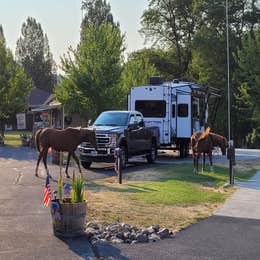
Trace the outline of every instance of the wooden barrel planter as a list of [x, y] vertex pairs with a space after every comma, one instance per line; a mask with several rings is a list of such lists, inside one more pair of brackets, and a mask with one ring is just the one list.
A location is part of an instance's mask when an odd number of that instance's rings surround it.
[[81, 202], [79, 203], [59, 203], [60, 207], [60, 218], [57, 218], [54, 211], [51, 206], [51, 211], [53, 227], [53, 231], [55, 236], [68, 237], [74, 237], [83, 235], [85, 231], [86, 225], [86, 224], [87, 202]]

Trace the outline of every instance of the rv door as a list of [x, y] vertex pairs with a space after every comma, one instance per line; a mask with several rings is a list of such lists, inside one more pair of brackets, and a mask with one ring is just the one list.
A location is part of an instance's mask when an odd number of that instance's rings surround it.
[[190, 138], [191, 134], [191, 95], [188, 93], [177, 93], [177, 97], [176, 104], [177, 102], [176, 113], [177, 138]]

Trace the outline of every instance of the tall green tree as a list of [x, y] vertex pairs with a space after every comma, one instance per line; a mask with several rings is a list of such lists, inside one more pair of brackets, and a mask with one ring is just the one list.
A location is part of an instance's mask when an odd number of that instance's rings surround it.
[[91, 25], [83, 29], [82, 38], [77, 50], [70, 49], [67, 55], [62, 60], [62, 68], [65, 73], [60, 87], [56, 89], [57, 98], [66, 106], [66, 110], [71, 113], [76, 112], [88, 118], [94, 118], [101, 112], [105, 110], [118, 108], [118, 99], [121, 92], [119, 90], [119, 83], [122, 67], [124, 44], [124, 37], [121, 33], [119, 28], [114, 26], [109, 23], [104, 23], [99, 26]]
[[140, 31], [145, 37], [146, 41], [150, 41], [155, 46], [159, 46], [168, 50], [173, 48], [176, 54], [176, 59], [178, 63], [178, 69], [176, 77], [184, 76], [191, 60], [191, 46], [196, 27], [196, 17], [193, 13], [193, 0], [149, 0], [148, 8], [144, 12], [141, 19], [141, 23], [142, 27]]
[[0, 26], [0, 40], [3, 40], [4, 38], [3, 28], [1, 24]]
[[[239, 48], [236, 54], [236, 61], [238, 65], [235, 76], [241, 88], [247, 95], [237, 95], [236, 100], [237, 120], [244, 120], [238, 125], [239, 133], [244, 135], [244, 139], [247, 135], [251, 136], [250, 141], [251, 145], [256, 145], [260, 148], [260, 118], [259, 113], [260, 109], [260, 105], [259, 101], [260, 97], [260, 77], [259, 73], [260, 69], [260, 32], [259, 30], [252, 33], [252, 32], [247, 33], [243, 38], [241, 48]], [[247, 125], [245, 131], [241, 131], [245, 126], [243, 125]], [[241, 109], [247, 110], [241, 113]]]
[[[189, 67], [189, 72], [190, 78], [202, 84], [211, 86], [222, 90], [223, 96], [220, 103], [215, 124], [213, 126], [214, 130], [227, 135], [227, 87], [227, 74], [226, 41], [226, 0], [219, 0], [211, 1], [203, 0], [201, 1], [195, 1], [193, 12], [197, 18], [196, 34], [194, 36], [192, 48], [192, 61]], [[254, 7], [253, 0], [229, 0], [228, 10], [229, 16], [229, 34], [230, 56], [229, 60], [231, 77], [231, 104], [234, 104], [234, 95], [240, 96], [241, 94], [238, 88], [239, 84], [234, 76], [234, 72], [236, 71], [237, 65], [232, 54], [241, 46], [241, 40], [245, 32], [253, 30], [257, 25], [259, 15]], [[232, 105], [231, 108], [233, 131], [235, 137], [235, 117], [237, 112]]]
[[82, 10], [85, 11], [84, 17], [82, 23], [82, 28], [87, 27], [92, 25], [99, 26], [104, 23], [110, 23], [115, 25], [119, 25], [114, 23], [113, 16], [111, 12], [111, 8], [110, 4], [105, 1], [107, 0], [84, 0], [82, 3]]
[[43, 31], [41, 26], [33, 17], [28, 17], [26, 21], [22, 25], [21, 33], [21, 37], [17, 40], [16, 53], [16, 58], [19, 64], [23, 66], [26, 73], [32, 80], [35, 87], [51, 92], [52, 92], [56, 83], [56, 65], [53, 59], [53, 57], [50, 51], [49, 44], [47, 36]]
[[27, 107], [28, 95], [32, 88], [32, 83], [30, 79], [26, 75], [22, 67], [21, 67], [15, 62], [12, 54], [10, 50], [6, 46], [5, 40], [3, 36], [0, 39], [0, 131], [2, 136], [4, 133], [4, 126], [10, 118], [14, 117], [16, 113], [25, 111]]
[[120, 108], [126, 108], [127, 101], [126, 99], [128, 94], [133, 86], [147, 85], [149, 83], [149, 79], [152, 75], [153, 76], [160, 74], [153, 64], [150, 63], [149, 58], [145, 55], [140, 55], [140, 53], [137, 54], [139, 55], [134, 55], [137, 53], [132, 53], [128, 58], [127, 62], [124, 65], [124, 67], [121, 75], [120, 90], [121, 94], [122, 92], [123, 100], [122, 98], [118, 100], [120, 105]]

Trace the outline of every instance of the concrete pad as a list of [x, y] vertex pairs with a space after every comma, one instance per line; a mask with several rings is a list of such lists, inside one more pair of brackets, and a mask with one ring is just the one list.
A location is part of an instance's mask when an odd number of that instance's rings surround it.
[[235, 183], [235, 186], [240, 187], [230, 199], [226, 201], [222, 208], [215, 215], [221, 216], [236, 217], [241, 218], [252, 219], [256, 219], [260, 220], [260, 171], [258, 171], [255, 176], [254, 176], [249, 180], [245, 182], [239, 182]]

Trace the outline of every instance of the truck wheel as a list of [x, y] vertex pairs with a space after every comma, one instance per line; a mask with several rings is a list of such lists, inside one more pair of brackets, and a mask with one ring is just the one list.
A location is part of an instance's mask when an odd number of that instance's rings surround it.
[[155, 142], [153, 142], [151, 148], [151, 149], [148, 155], [146, 156], [148, 163], [154, 163], [157, 158], [157, 146]]
[[121, 146], [120, 149], [121, 147], [121, 166], [123, 170], [124, 168], [125, 170], [126, 166], [128, 160], [127, 155], [127, 150], [125, 146]]
[[81, 161], [81, 165], [84, 167], [82, 168], [89, 169], [92, 163], [92, 162]]

